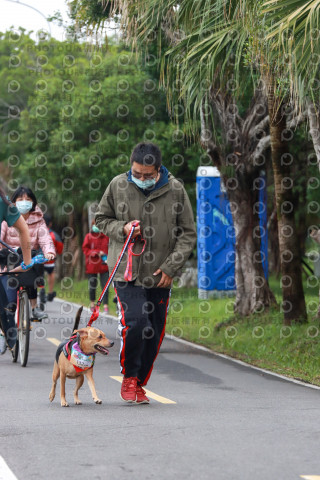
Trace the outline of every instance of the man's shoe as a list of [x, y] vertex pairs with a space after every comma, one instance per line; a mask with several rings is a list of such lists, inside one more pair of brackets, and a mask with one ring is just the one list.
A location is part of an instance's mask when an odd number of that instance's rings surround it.
[[3, 334], [1, 332], [0, 334], [0, 353], [2, 356], [5, 352], [7, 348], [6, 340]]
[[134, 403], [136, 400], [137, 380], [137, 377], [132, 377], [126, 378], [124, 377], [122, 382], [120, 394], [120, 398], [124, 401], [130, 403]]
[[145, 394], [146, 394], [145, 390], [143, 389], [141, 385], [137, 384], [136, 393], [136, 403], [139, 404], [149, 404], [150, 402], [148, 398]]
[[48, 295], [47, 297], [48, 301], [51, 301], [49, 302], [53, 301], [53, 300], [56, 296], [56, 292], [54, 291], [55, 292], [48, 293]]
[[31, 320], [33, 321], [40, 322], [45, 318], [48, 318], [48, 315], [44, 312], [39, 309], [39, 308], [36, 307], [32, 309], [32, 316]]

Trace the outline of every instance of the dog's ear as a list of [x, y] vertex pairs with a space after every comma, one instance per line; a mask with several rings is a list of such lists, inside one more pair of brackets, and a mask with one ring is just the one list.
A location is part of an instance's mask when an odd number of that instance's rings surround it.
[[74, 331], [74, 334], [76, 334], [80, 336], [81, 338], [88, 337], [88, 331], [84, 328], [79, 330]]

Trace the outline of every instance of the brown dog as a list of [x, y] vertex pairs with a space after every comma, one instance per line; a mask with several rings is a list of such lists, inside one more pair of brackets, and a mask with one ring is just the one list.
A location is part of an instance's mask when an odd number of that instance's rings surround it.
[[[49, 397], [51, 402], [54, 400], [57, 381], [60, 376], [60, 390], [61, 406], [65, 407], [69, 406], [65, 397], [65, 386], [66, 378], [76, 378], [76, 386], [74, 392], [74, 401], [76, 405], [80, 405], [81, 403], [78, 397], [78, 392], [82, 385], [84, 380], [84, 374], [86, 376], [93, 399], [95, 403], [100, 404], [103, 402], [97, 397], [93, 376], [93, 367], [96, 353], [98, 352], [104, 355], [108, 355], [108, 349], [114, 345], [114, 342], [110, 341], [101, 330], [91, 327], [86, 327], [79, 330], [74, 330], [73, 334], [70, 339], [60, 344], [56, 353], [52, 377], [53, 382]], [[78, 312], [76, 317], [75, 326], [77, 329], [80, 319], [80, 317], [83, 307], [81, 307]]]

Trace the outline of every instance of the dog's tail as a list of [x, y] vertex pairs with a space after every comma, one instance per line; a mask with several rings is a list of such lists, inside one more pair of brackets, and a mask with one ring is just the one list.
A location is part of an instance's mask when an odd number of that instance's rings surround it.
[[76, 329], [77, 331], [79, 326], [81, 314], [83, 309], [83, 306], [81, 306], [78, 310], [77, 315], [76, 313], [75, 324], [74, 323], [73, 333]]

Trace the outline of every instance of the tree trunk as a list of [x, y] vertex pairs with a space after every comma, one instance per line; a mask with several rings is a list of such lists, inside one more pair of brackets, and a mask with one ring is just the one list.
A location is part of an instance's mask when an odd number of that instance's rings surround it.
[[278, 222], [279, 244], [281, 271], [281, 282], [283, 299], [282, 308], [284, 315], [284, 325], [291, 325], [292, 320], [302, 323], [307, 320], [307, 315], [302, 280], [302, 272], [299, 246], [294, 217], [293, 191], [292, 190], [293, 185], [291, 173], [291, 157], [288, 151], [288, 144], [285, 139], [286, 135], [286, 118], [281, 112], [284, 110], [275, 97], [273, 81], [268, 84], [268, 104], [270, 120], [270, 136], [275, 192]]
[[274, 208], [269, 218], [268, 223], [268, 238], [269, 242], [268, 251], [268, 256], [269, 272], [273, 272], [276, 276], [277, 280], [280, 276], [280, 261], [279, 248], [278, 227], [278, 223], [276, 207], [275, 198], [274, 199]]
[[319, 105], [314, 104], [309, 100], [307, 100], [308, 110], [308, 115], [310, 127], [310, 135], [312, 139], [318, 165], [320, 172], [320, 109]]
[[209, 99], [214, 114], [220, 122], [222, 141], [216, 143], [211, 117], [207, 115], [204, 106], [201, 110], [201, 143], [212, 160], [213, 165], [218, 168], [227, 190], [231, 208], [236, 235], [236, 261], [235, 270], [236, 292], [235, 313], [245, 316], [254, 313], [262, 312], [272, 304], [276, 304], [275, 298], [265, 277], [261, 260], [261, 250], [259, 219], [259, 191], [257, 182], [262, 170], [266, 169], [264, 153], [269, 146], [268, 129], [270, 123], [265, 110], [263, 114], [257, 114], [260, 106], [266, 104], [266, 99], [262, 90], [256, 92], [252, 103], [242, 118], [238, 113], [235, 100], [228, 94], [224, 95], [219, 91], [212, 88]]
[[261, 254], [261, 241], [260, 239], [263, 234], [259, 225], [259, 216], [257, 211], [258, 191], [253, 189], [239, 189], [235, 192], [229, 192], [229, 197], [233, 205], [233, 220], [236, 233], [236, 263], [235, 267], [236, 293], [235, 313], [242, 315], [248, 315], [254, 313], [261, 313], [271, 305], [276, 305], [276, 301], [274, 296], [265, 277]]
[[[311, 231], [310, 236], [313, 240], [319, 244], [320, 244], [320, 229], [316, 230]], [[319, 305], [318, 310], [316, 315], [317, 316], [315, 317], [320, 319], [320, 284], [319, 286]]]

